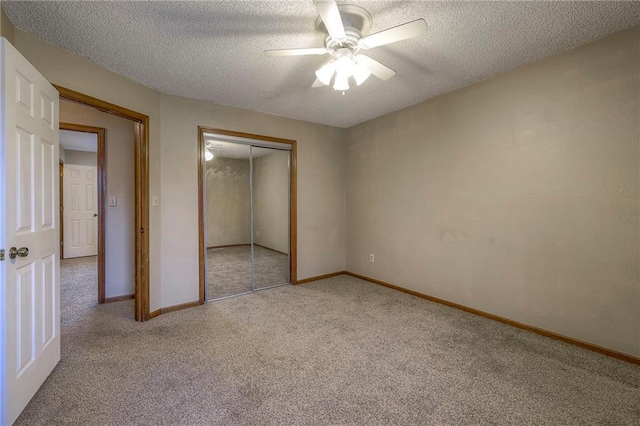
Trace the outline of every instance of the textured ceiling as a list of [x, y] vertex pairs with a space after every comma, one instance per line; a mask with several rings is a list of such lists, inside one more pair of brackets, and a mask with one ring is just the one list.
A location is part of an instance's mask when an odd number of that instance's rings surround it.
[[514, 68], [595, 40], [617, 31], [640, 24], [640, 2], [473, 2], [379, 1], [348, 0], [337, 2], [363, 6], [374, 16], [372, 33], [419, 18], [424, 18], [430, 28], [426, 36], [368, 50], [367, 54], [397, 71], [397, 75], [384, 83], [373, 76], [361, 86], [353, 88], [343, 95], [329, 87], [311, 89], [314, 73], [329, 57], [319, 56], [266, 58], [262, 52], [266, 49], [322, 46], [323, 37], [314, 30], [317, 12], [311, 0], [248, 1], [235, 0], [195, 2], [114, 2], [2, 1], [8, 16], [17, 27], [88, 58], [109, 69], [162, 92], [340, 127], [348, 127], [496, 75]]
[[86, 151], [91, 152], [97, 152], [97, 136], [96, 134], [81, 132], [64, 130], [60, 130], [60, 146], [66, 150]]

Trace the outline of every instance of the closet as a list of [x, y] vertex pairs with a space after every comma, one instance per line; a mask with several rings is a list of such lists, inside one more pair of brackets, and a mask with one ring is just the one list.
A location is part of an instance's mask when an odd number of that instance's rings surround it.
[[292, 267], [290, 246], [291, 236], [291, 154], [294, 145], [208, 132], [203, 132], [200, 141], [203, 154], [201, 205], [204, 261], [204, 284], [205, 300], [211, 301], [290, 284]]

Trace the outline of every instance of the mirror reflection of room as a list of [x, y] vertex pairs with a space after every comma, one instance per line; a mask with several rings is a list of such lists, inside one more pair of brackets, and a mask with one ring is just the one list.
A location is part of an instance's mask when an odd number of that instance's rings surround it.
[[209, 300], [245, 293], [252, 291], [251, 219], [250, 156], [250, 146], [216, 141], [208, 150], [205, 172], [205, 215], [206, 273], [207, 296]]
[[270, 148], [252, 147], [253, 165], [253, 212], [255, 275], [255, 285], [257, 289], [275, 286], [289, 282], [289, 152]]
[[289, 283], [289, 151], [207, 139], [205, 153], [205, 197], [206, 291], [208, 301]]

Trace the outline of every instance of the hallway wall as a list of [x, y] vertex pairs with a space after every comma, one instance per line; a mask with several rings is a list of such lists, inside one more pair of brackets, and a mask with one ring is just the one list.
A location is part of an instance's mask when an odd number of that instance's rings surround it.
[[[135, 294], [135, 209], [134, 144], [134, 125], [132, 121], [118, 117], [78, 103], [60, 100], [60, 121], [64, 122], [105, 128], [106, 150], [106, 184], [107, 188], [106, 201], [111, 197], [117, 197], [117, 205], [105, 207], [106, 214], [105, 257], [105, 294], [106, 298]], [[66, 150], [67, 162], [73, 163], [74, 151]], [[75, 151], [79, 154], [92, 157], [95, 163], [98, 154]]]

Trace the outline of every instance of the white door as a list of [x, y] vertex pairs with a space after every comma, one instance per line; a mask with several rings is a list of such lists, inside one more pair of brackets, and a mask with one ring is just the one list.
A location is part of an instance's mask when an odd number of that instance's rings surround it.
[[[12, 424], [47, 377], [60, 359], [59, 273], [58, 182], [58, 93], [31, 64], [4, 38], [0, 38], [0, 135], [0, 249], [4, 249], [4, 260], [0, 262], [0, 425]], [[11, 247], [28, 249], [28, 254], [23, 250], [14, 259], [10, 252]]]
[[97, 255], [97, 167], [64, 164], [63, 181], [63, 206], [64, 234], [63, 238], [64, 258], [70, 258]]

